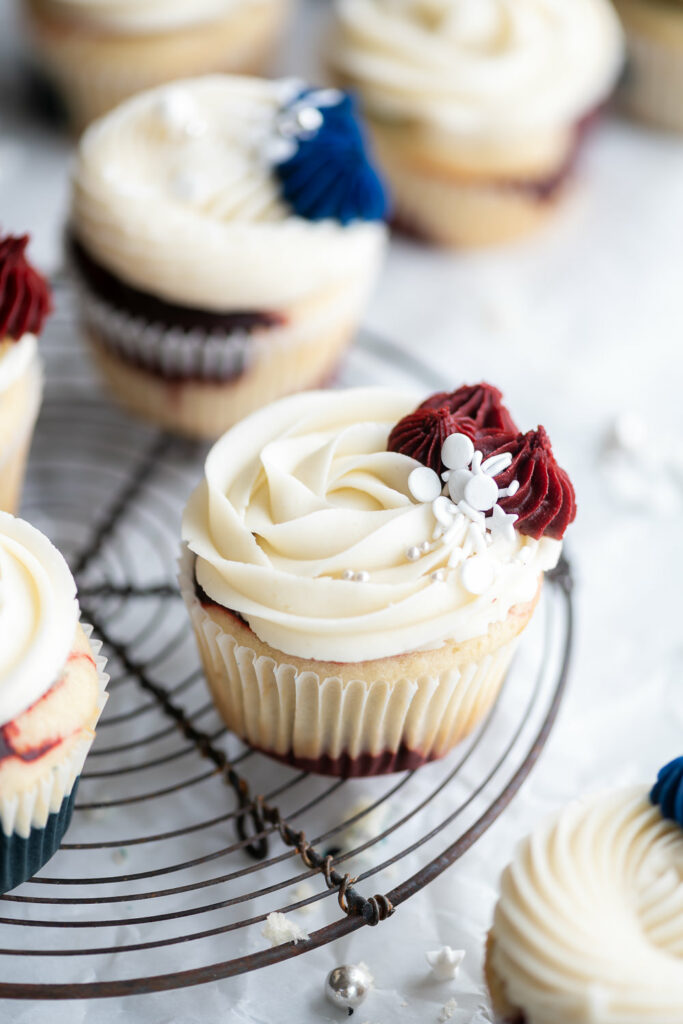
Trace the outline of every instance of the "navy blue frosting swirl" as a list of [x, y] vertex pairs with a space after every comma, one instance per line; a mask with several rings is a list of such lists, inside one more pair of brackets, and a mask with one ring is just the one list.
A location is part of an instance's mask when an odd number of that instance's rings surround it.
[[[281, 183], [283, 197], [300, 217], [314, 221], [333, 219], [344, 225], [357, 221], [386, 221], [389, 209], [388, 193], [369, 156], [366, 138], [358, 117], [354, 101], [348, 94], [331, 90], [306, 89], [282, 110], [281, 116], [307, 109], [308, 119], [302, 117], [303, 124], [283, 134], [291, 139], [294, 152], [275, 164], [274, 170]], [[310, 117], [311, 109], [319, 114]], [[313, 122], [313, 127], [307, 126], [306, 121]]]
[[654, 805], [659, 805], [662, 815], [683, 827], [683, 756], [672, 760], [660, 770], [655, 784], [650, 793], [650, 799]]

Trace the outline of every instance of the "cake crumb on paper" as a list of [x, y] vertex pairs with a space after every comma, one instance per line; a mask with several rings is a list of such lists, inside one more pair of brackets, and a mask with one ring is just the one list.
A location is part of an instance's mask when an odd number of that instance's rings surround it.
[[264, 938], [268, 939], [273, 947], [290, 941], [295, 943], [309, 939], [308, 932], [298, 924], [288, 919], [282, 912], [272, 912], [267, 916], [266, 921], [261, 933]]
[[452, 997], [442, 1008], [438, 1018], [439, 1024], [444, 1024], [452, 1018], [457, 1008], [457, 1001]]

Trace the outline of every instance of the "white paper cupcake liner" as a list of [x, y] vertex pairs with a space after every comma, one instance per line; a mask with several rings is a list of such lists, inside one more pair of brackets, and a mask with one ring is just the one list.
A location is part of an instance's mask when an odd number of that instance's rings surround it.
[[[14, 835], [27, 839], [31, 830], [45, 828], [50, 814], [58, 814], [64, 800], [68, 799], [80, 774], [94, 738], [90, 737], [79, 742], [59, 764], [53, 766], [45, 777], [40, 779], [33, 787], [21, 793], [8, 796], [0, 795], [0, 827], [6, 837]], [[105, 671], [106, 659], [100, 655], [101, 642], [92, 640], [92, 626], [81, 624], [89, 641], [97, 670], [99, 691], [97, 704], [98, 720], [108, 698], [106, 689], [109, 677]]]
[[[317, 673], [315, 660], [304, 668], [260, 654], [220, 628], [203, 607], [195, 594], [194, 557], [185, 547], [179, 563], [179, 585], [193, 625], [206, 675], [216, 704], [229, 728], [251, 745], [288, 761], [328, 765], [317, 770], [337, 772], [328, 763], [344, 764], [344, 774], [369, 774], [400, 769], [411, 759], [414, 764], [442, 756], [471, 731], [494, 703], [517, 644], [517, 637], [491, 649], [476, 660], [457, 665], [433, 675], [405, 676], [405, 657], [395, 678], [364, 680], [362, 663], [358, 665], [358, 678], [350, 681]], [[368, 770], [355, 770], [351, 765], [364, 758]]]

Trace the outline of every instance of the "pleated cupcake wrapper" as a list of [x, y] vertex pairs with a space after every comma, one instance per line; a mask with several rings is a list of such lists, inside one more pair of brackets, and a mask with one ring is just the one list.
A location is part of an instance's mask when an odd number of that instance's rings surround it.
[[[25, 840], [30, 838], [34, 831], [43, 831], [48, 824], [50, 816], [59, 814], [63, 804], [71, 795], [93, 741], [92, 736], [79, 742], [61, 762], [51, 768], [48, 774], [27, 791], [9, 796], [0, 796], [0, 834], [6, 845], [12, 836]], [[109, 677], [105, 671], [106, 659], [100, 655], [101, 642], [92, 640], [92, 627], [84, 624], [82, 628], [88, 637], [97, 670], [99, 687], [97, 706], [98, 719], [106, 703], [108, 695], [106, 689]], [[43, 843], [45, 837], [37, 837], [36, 842]]]
[[315, 660], [306, 671], [286, 662], [286, 654], [277, 662], [241, 643], [214, 622], [198, 600], [194, 585], [194, 557], [186, 547], [179, 562], [179, 583], [193, 626], [207, 677], [215, 701], [228, 727], [251, 745], [284, 758], [308, 760], [386, 756], [403, 749], [416, 753], [421, 761], [442, 756], [471, 731], [494, 703], [517, 644], [517, 637], [476, 660], [435, 675], [365, 683], [360, 665], [358, 680], [343, 682], [337, 677], [321, 677], [315, 670]]
[[625, 105], [637, 116], [672, 130], [683, 132], [683, 47], [667, 47], [655, 39], [651, 39], [643, 32], [631, 27], [626, 21], [626, 25], [630, 52], [628, 68], [622, 89]]
[[335, 319], [347, 316], [358, 307], [359, 301], [354, 289], [324, 307], [319, 314], [305, 318], [296, 324], [255, 329], [252, 333], [242, 330], [225, 333], [195, 329], [172, 328], [134, 316], [99, 299], [79, 279], [78, 288], [84, 320], [106, 347], [114, 354], [136, 365], [169, 379], [198, 379], [213, 383], [235, 379], [242, 375], [259, 359], [275, 346], [292, 347], [315, 336]]

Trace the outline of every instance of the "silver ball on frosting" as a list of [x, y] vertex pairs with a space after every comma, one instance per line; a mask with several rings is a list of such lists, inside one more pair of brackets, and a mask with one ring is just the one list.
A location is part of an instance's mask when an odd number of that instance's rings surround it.
[[373, 984], [372, 976], [364, 964], [356, 965], [342, 965], [333, 969], [328, 975], [325, 982], [325, 995], [331, 1003], [341, 1009], [347, 1009], [350, 1014], [364, 1001]]

